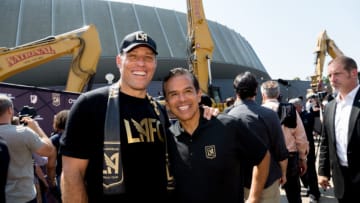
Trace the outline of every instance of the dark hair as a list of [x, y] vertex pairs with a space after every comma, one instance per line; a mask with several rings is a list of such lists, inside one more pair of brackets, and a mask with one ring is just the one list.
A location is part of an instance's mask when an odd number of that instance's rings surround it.
[[166, 98], [165, 85], [170, 79], [176, 76], [184, 75], [188, 75], [191, 79], [193, 83], [193, 85], [196, 91], [198, 92], [200, 89], [199, 83], [197, 78], [187, 69], [181, 67], [177, 67], [172, 69], [168, 72], [168, 74], [163, 80], [162, 86], [163, 92], [164, 97]]
[[55, 130], [64, 130], [65, 128], [66, 123], [69, 112], [69, 110], [65, 109], [67, 110], [63, 110], [59, 111], [55, 116], [54, 125], [54, 127], [58, 128]]
[[237, 95], [242, 99], [245, 99], [251, 97], [256, 96], [257, 93], [258, 83], [254, 75], [248, 71], [245, 72], [240, 74], [236, 76], [235, 81], [234, 79], [233, 85]]
[[213, 102], [212, 102], [211, 98], [207, 95], [206, 94], [202, 94], [200, 103], [199, 104], [199, 105], [203, 105], [211, 107]]
[[353, 69], [357, 69], [357, 65], [355, 61], [351, 58], [346, 56], [339, 56], [335, 58], [329, 62], [329, 65], [333, 63], [338, 63], [343, 65], [345, 70], [350, 71]]

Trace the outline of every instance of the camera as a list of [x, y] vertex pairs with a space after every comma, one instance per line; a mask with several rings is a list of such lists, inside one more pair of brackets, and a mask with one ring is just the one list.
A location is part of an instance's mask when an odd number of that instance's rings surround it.
[[319, 98], [321, 100], [325, 97], [326, 97], [328, 93], [325, 91], [321, 92], [319, 92], [312, 95], [311, 98]]
[[37, 116], [37, 113], [34, 107], [32, 107], [25, 105], [18, 114], [19, 120], [20, 120], [20, 124], [26, 125], [28, 124], [23, 121], [22, 120], [23, 117], [29, 117], [33, 119]]

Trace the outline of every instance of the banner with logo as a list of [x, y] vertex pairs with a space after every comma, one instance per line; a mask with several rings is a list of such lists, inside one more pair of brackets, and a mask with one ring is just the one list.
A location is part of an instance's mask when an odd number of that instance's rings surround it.
[[53, 122], [53, 118], [56, 113], [64, 109], [70, 109], [72, 105], [80, 94], [78, 93], [65, 92], [57, 90], [53, 90], [45, 88], [34, 87], [30, 86], [26, 86], [0, 82], [0, 94], [6, 94], [12, 99], [14, 104], [15, 113], [16, 117], [21, 110], [25, 106], [33, 107], [36, 111], [35, 121], [36, 119], [41, 127], [49, 137], [53, 130], [52, 124]]

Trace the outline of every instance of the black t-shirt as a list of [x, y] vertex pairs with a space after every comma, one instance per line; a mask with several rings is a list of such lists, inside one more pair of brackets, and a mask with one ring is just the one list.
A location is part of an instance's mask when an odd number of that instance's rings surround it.
[[231, 116], [223, 114], [219, 114], [216, 118], [214, 116], [211, 120], [207, 120], [201, 117], [197, 128], [191, 136], [183, 130], [178, 122], [171, 126], [170, 130], [173, 135], [169, 137], [169, 141], [170, 159], [176, 183], [176, 202], [244, 202], [243, 191], [243, 183], [241, 171], [241, 166], [245, 160], [255, 165], [261, 161], [267, 149], [261, 140], [255, 135], [251, 136], [251, 132], [246, 127]]
[[10, 158], [9, 152], [8, 149], [6, 142], [3, 138], [0, 137], [0, 202], [5, 202], [5, 188], [7, 180], [7, 176]]
[[[265, 188], [271, 185], [276, 181], [278, 181], [282, 174], [281, 168], [278, 162], [287, 159], [288, 155], [288, 151], [286, 147], [285, 140], [277, 113], [272, 110], [257, 104], [255, 101], [247, 99], [237, 103], [235, 107], [227, 114], [234, 116], [242, 121], [244, 125], [251, 129], [259, 138], [263, 140], [265, 144], [268, 148], [271, 155], [271, 158], [269, 170], [269, 174], [267, 180], [265, 184]], [[252, 180], [251, 174], [253, 173], [253, 166], [246, 166], [246, 164], [244, 168], [245, 176], [245, 187], [250, 188]]]
[[140, 200], [154, 201], [163, 200], [166, 192], [166, 179], [165, 154], [164, 133], [158, 117], [155, 112], [153, 107], [148, 98], [141, 99], [132, 97], [121, 93], [119, 94], [120, 108], [120, 126], [121, 150], [126, 191], [126, 195], [119, 195], [107, 196], [102, 194], [103, 157], [104, 125], [108, 96], [108, 86], [82, 94], [73, 106], [70, 112], [67, 125], [61, 141], [61, 153], [67, 156], [80, 158], [89, 160], [89, 164], [87, 168], [86, 175], [87, 190], [89, 198], [89, 202], [97, 202], [132, 201]]

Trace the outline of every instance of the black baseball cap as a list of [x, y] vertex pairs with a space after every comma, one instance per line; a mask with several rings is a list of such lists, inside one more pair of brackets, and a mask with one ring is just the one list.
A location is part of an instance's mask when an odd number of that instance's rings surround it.
[[131, 33], [124, 37], [123, 41], [121, 42], [120, 53], [125, 53], [130, 51], [134, 48], [141, 45], [149, 47], [156, 55], [158, 54], [156, 49], [157, 47], [155, 42], [148, 34], [143, 31], [138, 31]]

